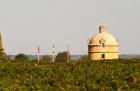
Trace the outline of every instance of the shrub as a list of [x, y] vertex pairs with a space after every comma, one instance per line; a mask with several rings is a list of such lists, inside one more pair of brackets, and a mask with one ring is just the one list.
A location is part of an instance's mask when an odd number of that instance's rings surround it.
[[68, 52], [64, 51], [65, 52], [61, 52], [57, 54], [56, 58], [56, 62], [67, 62], [68, 60]]
[[50, 62], [52, 60], [50, 56], [48, 55], [44, 55], [41, 60], [43, 62]]
[[23, 54], [19, 53], [21, 54], [16, 55], [15, 58], [16, 61], [28, 61], [29, 59], [27, 55]]

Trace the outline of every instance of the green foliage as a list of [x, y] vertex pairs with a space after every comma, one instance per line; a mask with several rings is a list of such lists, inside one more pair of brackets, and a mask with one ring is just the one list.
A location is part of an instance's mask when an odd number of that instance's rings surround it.
[[44, 55], [41, 60], [41, 62], [50, 62], [52, 60], [50, 56], [48, 55]]
[[5, 54], [4, 49], [0, 49], [0, 56], [6, 55]]
[[61, 52], [57, 54], [56, 58], [56, 62], [67, 62], [68, 56], [68, 52], [64, 51], [65, 52]]
[[89, 59], [88, 55], [84, 55], [80, 57], [80, 61], [88, 61]]
[[8, 60], [7, 54], [4, 52], [4, 49], [0, 49], [0, 62], [2, 62], [3, 60], [3, 62]]
[[0, 62], [4, 62], [9, 61], [9, 57], [3, 52], [1, 56], [0, 57]]
[[61, 91], [140, 91], [140, 59], [126, 59], [128, 60], [122, 59], [118, 59], [120, 60], [111, 60], [93, 61], [89, 61], [69, 62], [49, 63], [34, 65], [34, 63], [26, 62], [21, 62], [1, 63], [0, 66], [0, 90], [3, 91], [32, 91]]
[[15, 56], [15, 60], [18, 61], [28, 61], [29, 59], [27, 55], [23, 54], [19, 54]]

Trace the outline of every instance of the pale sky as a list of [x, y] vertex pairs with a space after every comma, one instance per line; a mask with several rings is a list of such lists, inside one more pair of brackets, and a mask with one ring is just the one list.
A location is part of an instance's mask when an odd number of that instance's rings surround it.
[[20, 53], [31, 54], [36, 54], [36, 49], [39, 44], [41, 49], [41, 54], [50, 54], [52, 50], [52, 45], [55, 44], [55, 48], [57, 52], [66, 50], [66, 45], [70, 45], [70, 54], [87, 54], [88, 50], [87, 45], [87, 39], [98, 32], [98, 27], [102, 22], [103, 18], [105, 23], [109, 25], [109, 32], [117, 38], [119, 39], [120, 47], [120, 54], [140, 54], [140, 0], [0, 0], [0, 32], [2, 33], [3, 41], [3, 45], [5, 49], [8, 54], [16, 54]]

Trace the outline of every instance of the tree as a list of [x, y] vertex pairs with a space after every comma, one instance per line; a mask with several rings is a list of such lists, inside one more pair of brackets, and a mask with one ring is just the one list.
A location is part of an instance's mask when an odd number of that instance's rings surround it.
[[68, 52], [64, 51], [65, 52], [61, 52], [57, 54], [56, 58], [56, 62], [67, 62], [67, 61], [69, 57], [68, 56]]
[[27, 55], [21, 53], [15, 56], [15, 60], [22, 61], [28, 61], [29, 59]]
[[2, 37], [0, 32], [0, 61], [4, 61], [8, 59], [6, 53], [4, 51], [2, 44]]
[[51, 61], [51, 57], [48, 55], [44, 55], [41, 60], [41, 61], [45, 61], [50, 62]]
[[88, 55], [84, 55], [80, 57], [80, 61], [85, 61], [89, 60], [89, 59]]
[[1, 61], [5, 61], [8, 60], [8, 56], [7, 55], [4, 51], [4, 49], [0, 49], [0, 59]]

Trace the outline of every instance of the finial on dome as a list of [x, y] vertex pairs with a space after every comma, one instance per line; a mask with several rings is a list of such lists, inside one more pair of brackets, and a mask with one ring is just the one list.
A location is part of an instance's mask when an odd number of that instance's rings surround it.
[[106, 32], [107, 32], [108, 28], [108, 25], [106, 24], [101, 24], [99, 27], [99, 33]]

